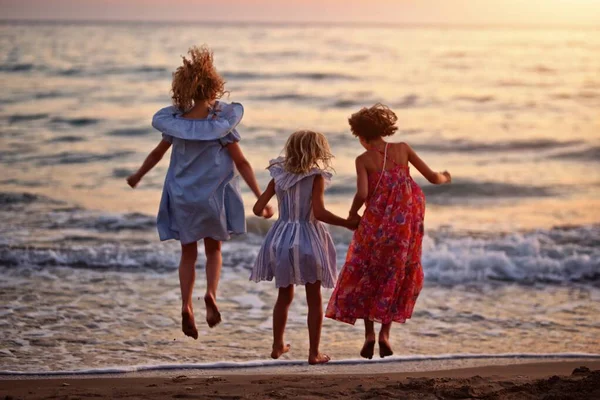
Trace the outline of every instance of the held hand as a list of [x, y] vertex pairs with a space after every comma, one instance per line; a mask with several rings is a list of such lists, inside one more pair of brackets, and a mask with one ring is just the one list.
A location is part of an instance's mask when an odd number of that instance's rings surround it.
[[129, 176], [126, 181], [131, 188], [135, 188], [141, 179], [137, 174], [133, 174]]
[[263, 218], [268, 219], [269, 219], [274, 215], [274, 211], [272, 207], [273, 206], [267, 205], [264, 209], [262, 214]]
[[443, 171], [442, 174], [443, 175], [446, 177], [446, 182], [444, 183], [451, 183], [452, 180], [451, 175], [448, 171]]
[[361, 220], [361, 216], [357, 214], [353, 214], [355, 215], [350, 215], [347, 220], [347, 228], [351, 230], [356, 230], [358, 227]]

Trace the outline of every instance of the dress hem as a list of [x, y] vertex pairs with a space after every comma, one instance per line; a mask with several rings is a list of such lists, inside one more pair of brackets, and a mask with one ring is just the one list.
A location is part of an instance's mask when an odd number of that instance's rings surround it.
[[[287, 285], [278, 285], [276, 282], [276, 288], [278, 289], [287, 287], [291, 285], [299, 286], [300, 285], [313, 284], [320, 280], [318, 279], [310, 281], [308, 281], [292, 282]], [[257, 279], [250, 277], [249, 280], [250, 281], [257, 283], [262, 282], [272, 282], [274, 278], [274, 277], [259, 278]], [[321, 286], [322, 288], [331, 289], [336, 285], [332, 284], [327, 286], [323, 283], [325, 281], [321, 279]]]
[[333, 316], [325, 314], [324, 318], [327, 318], [348, 324], [354, 326], [357, 320], [368, 320], [374, 322], [385, 324], [391, 323], [393, 322], [403, 324], [407, 322], [412, 316], [401, 318], [392, 318], [389, 322], [385, 322], [384, 323], [382, 319], [366, 317], [357, 317], [353, 316], [349, 317], [345, 317]]
[[160, 241], [164, 241], [173, 240], [179, 241], [183, 244], [188, 244], [200, 241], [201, 240], [208, 238], [210, 238], [217, 241], [228, 241], [232, 239], [232, 236], [238, 236], [243, 235], [247, 233], [247, 231], [242, 231], [244, 232], [229, 232], [229, 235], [225, 238], [221, 237], [217, 237], [210, 235], [206, 235], [202, 236], [202, 235], [196, 239], [188, 242], [183, 243], [179, 237], [171, 236], [163, 238], [161, 236]]

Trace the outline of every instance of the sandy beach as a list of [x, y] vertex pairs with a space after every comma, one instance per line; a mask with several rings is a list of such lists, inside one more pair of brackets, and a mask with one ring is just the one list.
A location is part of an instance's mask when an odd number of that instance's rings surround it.
[[408, 372], [396, 372], [412, 368], [404, 368], [398, 363], [361, 365], [362, 372], [345, 365], [270, 369], [258, 368], [250, 372], [215, 370], [209, 371], [179, 370], [164, 372], [126, 374], [117, 376], [68, 376], [51, 378], [6, 376], [0, 381], [0, 399], [163, 399], [172, 398], [195, 399], [286, 399], [290, 398], [313, 399], [339, 399], [343, 398], [374, 399], [400, 398], [405, 399], [445, 399], [468, 398], [505, 399], [600, 399], [600, 361], [583, 359], [571, 361], [551, 361], [535, 363], [520, 363], [515, 359], [512, 364], [496, 365], [479, 365], [474, 367], [464, 368], [419, 370]]

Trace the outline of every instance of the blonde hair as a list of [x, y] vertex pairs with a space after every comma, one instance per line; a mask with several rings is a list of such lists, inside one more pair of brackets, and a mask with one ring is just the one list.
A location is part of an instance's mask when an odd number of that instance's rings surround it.
[[206, 45], [200, 47], [194, 46], [188, 50], [189, 59], [182, 55], [183, 63], [173, 74], [172, 89], [172, 100], [174, 105], [180, 110], [185, 111], [191, 108], [196, 101], [212, 101], [220, 98], [226, 93], [225, 88], [225, 81], [218, 73], [213, 63], [213, 53]]
[[368, 142], [379, 137], [392, 136], [397, 130], [396, 123], [398, 119], [395, 113], [385, 105], [378, 103], [369, 108], [363, 108], [359, 111], [351, 115], [348, 121], [350, 125], [353, 135], [364, 139]]
[[284, 168], [287, 172], [298, 174], [303, 174], [308, 172], [313, 168], [318, 168], [324, 170], [331, 169], [330, 163], [333, 156], [331, 152], [329, 144], [325, 136], [320, 133], [308, 130], [301, 130], [294, 133], [289, 137], [285, 146], [285, 158], [283, 162]]

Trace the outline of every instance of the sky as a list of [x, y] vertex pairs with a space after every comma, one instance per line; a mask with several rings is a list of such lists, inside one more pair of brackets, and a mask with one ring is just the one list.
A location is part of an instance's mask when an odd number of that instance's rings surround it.
[[600, 0], [0, 0], [0, 19], [105, 20], [200, 21], [327, 22], [353, 22], [461, 24], [484, 25], [488, 24], [509, 25], [575, 25], [600, 27]]

